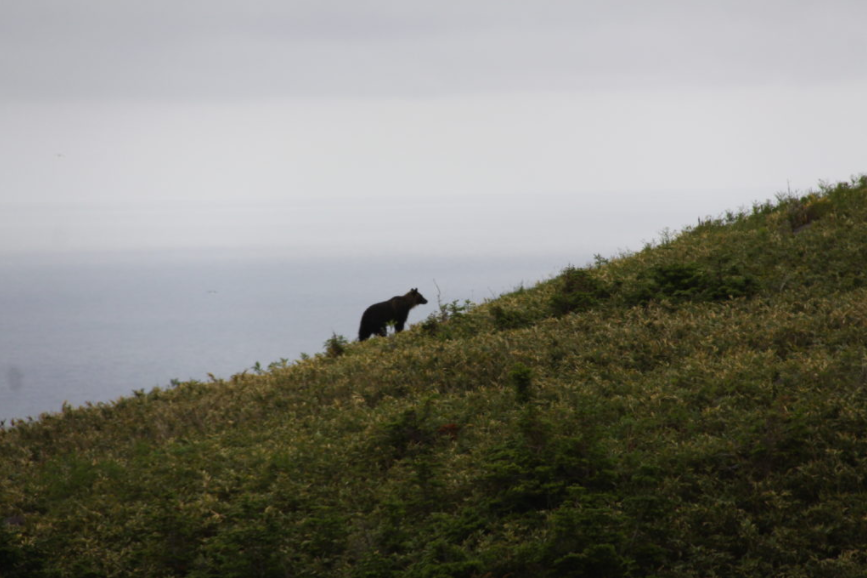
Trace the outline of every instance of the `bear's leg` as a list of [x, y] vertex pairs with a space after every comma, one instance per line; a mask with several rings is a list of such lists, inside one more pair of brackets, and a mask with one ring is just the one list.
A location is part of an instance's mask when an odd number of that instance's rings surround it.
[[366, 310], [362, 317], [359, 329], [359, 341], [363, 341], [369, 338], [374, 332], [371, 328], [371, 325], [368, 312]]
[[408, 317], [408, 309], [407, 311], [398, 315], [398, 317], [394, 320], [395, 324], [395, 331], [398, 332], [404, 331], [403, 330]]

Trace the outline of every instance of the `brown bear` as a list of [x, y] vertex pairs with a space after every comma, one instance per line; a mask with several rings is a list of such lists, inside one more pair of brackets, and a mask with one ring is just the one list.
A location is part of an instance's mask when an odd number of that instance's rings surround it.
[[410, 309], [417, 305], [429, 303], [415, 288], [402, 296], [396, 296], [386, 301], [374, 304], [367, 308], [362, 316], [359, 332], [359, 341], [363, 341], [374, 335], [387, 336], [387, 324], [393, 321], [395, 325], [395, 332], [401, 332], [404, 328]]

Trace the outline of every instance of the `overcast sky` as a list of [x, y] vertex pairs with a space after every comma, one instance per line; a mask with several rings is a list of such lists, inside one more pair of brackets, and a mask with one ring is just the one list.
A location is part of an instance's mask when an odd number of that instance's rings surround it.
[[864, 39], [867, 1], [848, 0], [612, 0], [420, 0], [0, 0], [0, 253], [186, 248], [252, 248], [345, 254], [454, 251], [607, 253], [617, 247], [634, 249], [666, 227], [677, 229], [707, 215], [765, 200], [786, 189], [802, 190], [867, 172], [867, 43]]

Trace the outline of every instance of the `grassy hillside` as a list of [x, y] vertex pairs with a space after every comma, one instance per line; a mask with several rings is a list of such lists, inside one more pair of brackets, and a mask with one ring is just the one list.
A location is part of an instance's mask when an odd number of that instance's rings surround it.
[[608, 576], [708, 577], [712, 576], [863, 577], [867, 567], [867, 176], [852, 182], [707, 220], [634, 253], [582, 269], [568, 267], [558, 278], [470, 308], [450, 303], [402, 335], [358, 344], [332, 337], [322, 355], [213, 383], [187, 383], [114, 402], [66, 411], [0, 431], [0, 568], [2, 577], [79, 576], [595, 577]]

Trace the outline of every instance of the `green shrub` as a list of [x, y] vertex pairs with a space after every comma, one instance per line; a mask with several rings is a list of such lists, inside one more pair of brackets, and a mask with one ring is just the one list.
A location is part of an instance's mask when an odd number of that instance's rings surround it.
[[521, 309], [508, 309], [496, 303], [489, 308], [494, 320], [494, 325], [496, 329], [501, 330], [519, 329], [527, 326], [532, 323], [532, 318]]
[[327, 357], [332, 358], [336, 358], [345, 354], [348, 341], [344, 336], [333, 333], [332, 337], [327, 340], [324, 345]]
[[462, 303], [457, 300], [447, 303], [439, 303], [438, 311], [430, 314], [420, 325], [423, 332], [428, 335], [435, 335], [447, 339], [456, 336], [459, 330], [455, 328], [474, 306], [471, 301], [466, 300]]
[[509, 374], [509, 380], [515, 389], [516, 400], [520, 404], [525, 404], [532, 400], [532, 369], [521, 363], [517, 363], [511, 370]]
[[555, 316], [560, 316], [575, 312], [584, 311], [595, 307], [610, 295], [608, 287], [589, 270], [576, 268], [570, 266], [563, 270], [559, 278], [554, 295], [550, 298], [550, 308]]
[[715, 302], [742, 297], [749, 297], [755, 294], [758, 288], [758, 284], [753, 277], [742, 273], [738, 267], [732, 266], [711, 271], [695, 263], [672, 263], [653, 266], [637, 278], [633, 286], [624, 289], [625, 299], [628, 305], [643, 305], [652, 301], [681, 303], [686, 301], [699, 302]]
[[0, 519], [0, 574], [5, 578], [26, 578], [43, 576], [43, 572], [46, 561], [50, 560], [50, 554], [42, 553], [33, 545], [24, 540], [20, 529], [6, 520]]

